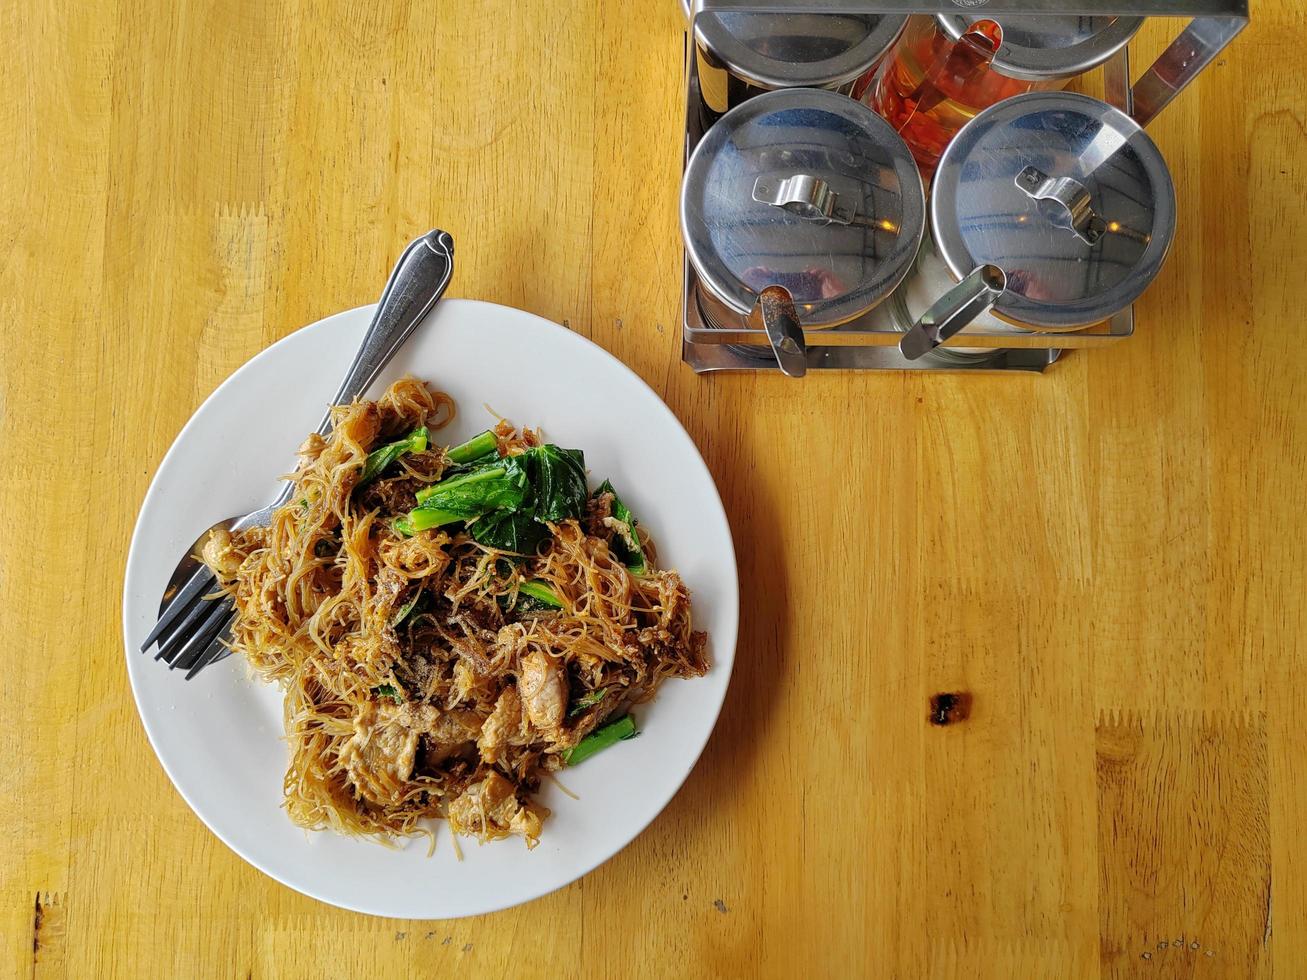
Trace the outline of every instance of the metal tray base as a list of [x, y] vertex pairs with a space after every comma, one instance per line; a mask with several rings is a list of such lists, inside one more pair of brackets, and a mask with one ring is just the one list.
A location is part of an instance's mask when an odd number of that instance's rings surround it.
[[[925, 358], [914, 361], [905, 360], [895, 347], [868, 346], [864, 347], [809, 347], [808, 354], [808, 370], [892, 370], [968, 372], [1001, 372], [1020, 371], [1042, 373], [1058, 359], [1062, 351], [1055, 349], [1004, 350], [988, 361], [972, 365], [931, 363]], [[726, 345], [698, 344], [683, 341], [683, 359], [698, 374], [723, 371], [780, 371], [774, 359], [769, 363], [749, 357]]]
[[[884, 305], [848, 324], [828, 330], [806, 332], [808, 370], [887, 370], [993, 372], [1017, 371], [1042, 372], [1058, 360], [1063, 350], [1044, 347], [998, 350], [992, 358], [968, 363], [942, 361], [938, 355], [930, 354], [914, 362], [903, 358], [895, 344], [846, 343], [853, 338], [865, 339], [867, 332], [879, 333], [889, 339], [900, 335], [890, 332], [888, 313]], [[780, 371], [770, 347], [763, 344], [728, 344], [713, 338], [712, 342], [695, 342], [694, 335], [715, 335], [698, 310], [694, 272], [685, 261], [683, 270], [684, 292], [682, 358], [697, 373], [724, 371]]]

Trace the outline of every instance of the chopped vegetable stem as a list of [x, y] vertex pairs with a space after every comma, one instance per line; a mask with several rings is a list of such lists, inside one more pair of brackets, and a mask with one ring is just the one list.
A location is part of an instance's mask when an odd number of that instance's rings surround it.
[[633, 717], [626, 715], [600, 728], [583, 739], [573, 748], [564, 753], [564, 762], [569, 766], [577, 764], [620, 741], [633, 737], [638, 733]]
[[492, 431], [485, 430], [466, 442], [451, 448], [447, 452], [448, 459], [457, 464], [466, 463], [486, 455], [498, 449], [498, 439]]
[[601, 702], [606, 693], [607, 687], [602, 687], [589, 692], [577, 699], [568, 713], [568, 717], [573, 717], [583, 712], [587, 709]]
[[506, 468], [499, 466], [494, 466], [459, 475], [421, 489], [416, 494], [419, 506], [438, 492], [444, 492], [465, 487], [492, 480], [500, 479], [506, 475]]
[[406, 452], [418, 453], [426, 451], [428, 440], [428, 430], [424, 427], [419, 427], [402, 439], [383, 446], [369, 453], [365, 461], [362, 473], [356, 486], [362, 486], [377, 478], [394, 462]]
[[536, 581], [526, 581], [519, 583], [518, 592], [530, 597], [541, 604], [555, 608], [563, 608], [563, 602], [551, 587], [542, 582]]
[[461, 515], [436, 509], [420, 507], [410, 512], [405, 523], [408, 529], [412, 532], [422, 531], [460, 521], [466, 519]]
[[596, 496], [605, 493], [611, 494], [611, 516], [625, 528], [619, 531], [614, 541], [616, 554], [633, 574], [642, 575], [648, 573], [648, 566], [634, 516], [615, 491], [610, 481], [605, 480], [596, 492]]
[[410, 616], [423, 596], [424, 591], [422, 587], [419, 587], [412, 596], [398, 611], [393, 618], [392, 625], [397, 626], [402, 625], [405, 620]]

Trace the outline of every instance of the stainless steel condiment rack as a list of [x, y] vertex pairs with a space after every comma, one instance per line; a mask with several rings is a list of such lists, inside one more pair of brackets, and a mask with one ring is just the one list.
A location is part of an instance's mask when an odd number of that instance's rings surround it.
[[[691, 13], [726, 11], [886, 14], [902, 13], [923, 14], [956, 13], [1106, 15], [1187, 18], [1188, 23], [1145, 73], [1131, 83], [1130, 46], [1124, 48], [1103, 66], [1103, 98], [1145, 126], [1214, 60], [1248, 22], [1248, 0], [1143, 0], [1092, 3], [1076, 0], [809, 0], [692, 0]], [[969, 331], [959, 341], [969, 348], [997, 348], [1001, 353], [979, 364], [944, 363], [928, 359], [908, 361], [899, 354], [898, 344], [904, 334], [890, 322], [889, 302], [860, 317], [835, 328], [804, 331], [809, 370], [1045, 371], [1067, 349], [1097, 347], [1131, 337], [1135, 327], [1133, 306], [1104, 323], [1080, 332], [1054, 334]], [[725, 370], [778, 370], [766, 333], [761, 329], [721, 329], [707, 323], [697, 302], [695, 271], [683, 257], [683, 359], [698, 373]], [[686, 111], [684, 163], [705, 133], [692, 28], [686, 24]]]

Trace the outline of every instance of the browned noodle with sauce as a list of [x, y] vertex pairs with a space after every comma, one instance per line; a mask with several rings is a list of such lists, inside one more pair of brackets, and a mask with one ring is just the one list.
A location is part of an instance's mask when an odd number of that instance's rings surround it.
[[[285, 806], [296, 825], [384, 839], [428, 832], [426, 818], [445, 818], [454, 832], [488, 840], [518, 834], [534, 847], [549, 811], [533, 798], [544, 774], [557, 770], [670, 677], [698, 677], [708, 669], [705, 635], [692, 629], [689, 593], [675, 571], [657, 569], [653, 545], [643, 527], [615, 516], [620, 503], [610, 491], [587, 495], [582, 511], [561, 520], [539, 520], [542, 543], [524, 555], [477, 541], [476, 517], [416, 532], [406, 525], [422, 489], [436, 486], [456, 466], [437, 440], [401, 455], [364, 486], [364, 466], [379, 447], [424, 427], [432, 436], [455, 417], [453, 399], [410, 377], [395, 382], [378, 401], [335, 407], [330, 438], [311, 437], [301, 446], [291, 501], [277, 511], [269, 527], [212, 535], [202, 554], [237, 607], [231, 643], [262, 679], [281, 685], [290, 762], [285, 779]], [[542, 444], [538, 433], [498, 423], [489, 468], [510, 457], [529, 458]], [[630, 561], [631, 541], [644, 556], [638, 567]]]

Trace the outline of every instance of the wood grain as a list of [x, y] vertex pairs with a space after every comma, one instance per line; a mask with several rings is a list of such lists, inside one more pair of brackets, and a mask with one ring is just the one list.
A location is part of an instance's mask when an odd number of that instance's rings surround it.
[[1144, 714], [1114, 711], [1099, 720], [1097, 745], [1101, 936], [1104, 971], [1107, 976], [1129, 976], [1145, 968], [1165, 977], [1270, 976], [1271, 882], [1268, 817], [1269, 789], [1265, 719], [1220, 713]]
[[[1178, 242], [1129, 343], [1069, 357], [1043, 378], [871, 375], [694, 377], [678, 360], [681, 20], [673, 0], [591, 4], [435, 0], [386, 4], [228, 0], [179, 4], [38, 0], [0, 6], [9, 51], [0, 71], [0, 623], [0, 975], [20, 977], [471, 975], [475, 976], [1290, 977], [1307, 976], [1307, 744], [1299, 704], [1307, 684], [1306, 349], [1298, 333], [1307, 298], [1306, 14], [1297, 0], [1258, 0], [1252, 28], [1152, 129], [1175, 173], [1182, 214]], [[685, 789], [637, 842], [582, 881], [520, 909], [448, 923], [378, 921], [324, 907], [257, 874], [208, 834], [171, 787], [144, 738], [123, 670], [118, 586], [134, 517], [155, 465], [196, 404], [245, 359], [304, 323], [372, 299], [404, 242], [435, 224], [453, 231], [461, 260], [452, 293], [517, 305], [565, 323], [627, 361], [682, 417], [711, 466], [731, 518], [745, 590], [737, 671], [719, 727]], [[968, 718], [932, 726], [928, 702], [938, 692], [970, 695]], [[1167, 25], [1151, 25], [1141, 45], [1156, 49]]]

